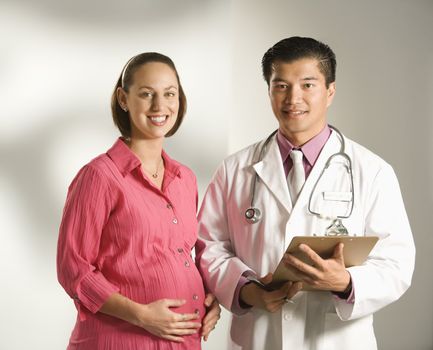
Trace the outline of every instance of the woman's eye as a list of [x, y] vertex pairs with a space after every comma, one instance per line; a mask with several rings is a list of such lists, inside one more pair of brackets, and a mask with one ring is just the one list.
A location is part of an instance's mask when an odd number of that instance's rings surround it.
[[308, 83], [304, 84], [304, 87], [308, 89], [309, 88], [313, 87], [314, 85], [311, 83]]
[[175, 95], [175, 93], [173, 92], [167, 92], [166, 96], [169, 97], [174, 97]]

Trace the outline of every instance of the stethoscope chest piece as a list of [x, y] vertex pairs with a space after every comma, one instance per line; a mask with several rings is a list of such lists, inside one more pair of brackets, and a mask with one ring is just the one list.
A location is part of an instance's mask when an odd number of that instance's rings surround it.
[[261, 212], [258, 208], [250, 207], [245, 212], [245, 217], [248, 222], [253, 224], [254, 223], [258, 222], [261, 218]]

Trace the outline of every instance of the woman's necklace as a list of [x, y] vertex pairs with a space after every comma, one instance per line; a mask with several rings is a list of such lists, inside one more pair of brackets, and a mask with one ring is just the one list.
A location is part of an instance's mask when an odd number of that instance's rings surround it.
[[151, 174], [151, 175], [154, 179], [158, 178], [159, 174], [160, 173], [158, 173], [163, 160], [163, 158], [161, 157], [156, 169], [153, 173], [147, 170], [143, 167], [143, 168], [147, 173]]

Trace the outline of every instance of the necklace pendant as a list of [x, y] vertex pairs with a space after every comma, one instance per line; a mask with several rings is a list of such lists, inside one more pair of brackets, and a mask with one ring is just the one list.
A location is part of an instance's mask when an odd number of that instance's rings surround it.
[[156, 173], [151, 175], [153, 176], [152, 177], [156, 179], [158, 176], [158, 174]]

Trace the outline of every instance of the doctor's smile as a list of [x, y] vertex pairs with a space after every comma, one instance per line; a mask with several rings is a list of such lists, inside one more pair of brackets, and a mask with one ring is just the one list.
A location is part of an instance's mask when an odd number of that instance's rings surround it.
[[304, 117], [304, 115], [308, 113], [308, 111], [298, 110], [283, 110], [282, 113], [287, 115], [288, 117], [297, 118]]

